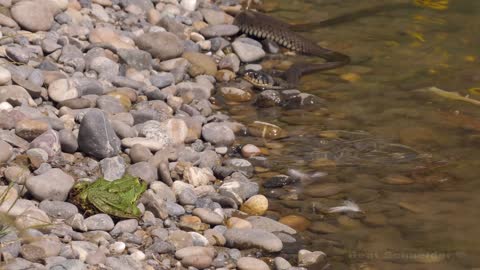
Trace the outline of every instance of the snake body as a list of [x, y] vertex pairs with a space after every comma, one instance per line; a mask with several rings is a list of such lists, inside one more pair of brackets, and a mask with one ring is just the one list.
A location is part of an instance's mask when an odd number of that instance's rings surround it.
[[297, 84], [302, 75], [309, 72], [324, 70], [336, 68], [350, 63], [350, 58], [346, 55], [321, 47], [290, 29], [290, 25], [284, 22], [264, 14], [249, 10], [240, 12], [236, 17], [233, 24], [238, 26], [241, 32], [260, 39], [267, 39], [273, 41], [286, 48], [303, 54], [321, 57], [328, 62], [320, 64], [307, 64], [303, 63], [293, 65], [290, 69], [286, 71], [286, 78], [288, 83], [293, 84]]

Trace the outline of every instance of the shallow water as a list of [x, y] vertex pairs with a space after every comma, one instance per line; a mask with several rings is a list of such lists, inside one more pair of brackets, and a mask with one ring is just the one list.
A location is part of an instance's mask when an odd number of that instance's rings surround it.
[[[302, 183], [280, 189], [264, 191], [270, 196], [270, 215], [280, 217], [291, 214], [303, 216], [313, 223], [307, 231], [301, 233], [301, 245], [307, 249], [325, 251], [334, 269], [479, 269], [480, 265], [480, 210], [480, 198], [477, 194], [480, 190], [480, 106], [416, 90], [432, 86], [480, 100], [480, 93], [470, 89], [480, 87], [479, 51], [480, 1], [462, 0], [431, 0], [446, 3], [443, 10], [412, 5], [407, 8], [389, 8], [380, 13], [330, 27], [311, 27], [304, 29], [305, 36], [328, 48], [340, 51], [352, 57], [354, 64], [335, 70], [303, 76], [300, 90], [326, 99], [325, 106], [301, 110], [263, 109], [253, 110], [250, 105], [238, 105], [227, 109], [236, 118], [245, 123], [260, 120], [276, 124], [287, 130], [291, 136], [285, 139], [269, 141], [247, 137], [243, 138], [243, 142], [252, 142], [268, 149], [271, 169], [258, 175], [261, 180], [291, 168], [307, 172], [325, 171], [329, 175], [313, 183]], [[406, 1], [313, 0], [309, 1], [269, 0], [261, 7], [271, 15], [291, 23], [309, 23], [366, 8], [388, 3], [410, 3]], [[344, 199], [353, 199], [365, 213], [362, 218], [326, 213], [320, 209], [340, 205]], [[342, 188], [341, 192], [327, 197], [315, 196], [325, 188], [324, 183], [331, 183]], [[334, 226], [333, 233], [317, 233], [325, 223]], [[303, 60], [321, 61], [298, 56], [287, 58], [293, 61]]]

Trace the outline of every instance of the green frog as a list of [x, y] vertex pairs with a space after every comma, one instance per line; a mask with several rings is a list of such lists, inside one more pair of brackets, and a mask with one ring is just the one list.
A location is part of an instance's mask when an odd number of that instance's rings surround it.
[[112, 181], [105, 180], [104, 178], [99, 178], [94, 182], [81, 182], [76, 184], [73, 188], [71, 195], [71, 201], [84, 210], [86, 215], [90, 215], [96, 213], [105, 213], [118, 218], [138, 218], [141, 216], [141, 212], [137, 206], [137, 202], [140, 197], [147, 188], [147, 184], [138, 178], [128, 175], [124, 175], [122, 178]]

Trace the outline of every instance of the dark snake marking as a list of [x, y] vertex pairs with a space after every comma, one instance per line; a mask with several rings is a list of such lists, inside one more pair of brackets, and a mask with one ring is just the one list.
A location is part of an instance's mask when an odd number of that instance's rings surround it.
[[238, 26], [241, 32], [254, 37], [262, 39], [267, 39], [273, 41], [286, 48], [303, 54], [321, 57], [328, 62], [320, 64], [311, 64], [301, 63], [295, 64], [287, 70], [285, 75], [287, 80], [290, 84], [297, 84], [301, 76], [306, 73], [311, 72], [336, 68], [350, 63], [350, 56], [321, 47], [290, 29], [290, 25], [284, 22], [264, 14], [257, 12], [248, 10], [240, 12], [236, 17], [233, 24]]

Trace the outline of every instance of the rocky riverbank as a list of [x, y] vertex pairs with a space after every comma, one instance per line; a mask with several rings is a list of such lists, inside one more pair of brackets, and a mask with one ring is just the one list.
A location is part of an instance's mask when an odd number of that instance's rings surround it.
[[[263, 216], [268, 208], [268, 199], [259, 193], [260, 188], [254, 177], [254, 167], [264, 161], [262, 150], [253, 145], [237, 146], [235, 137], [246, 134], [272, 139], [286, 136], [281, 129], [268, 123], [256, 122], [246, 126], [217, 111], [217, 99], [233, 102], [257, 102], [258, 106], [297, 106], [319, 102], [318, 98], [295, 90], [255, 92], [250, 84], [235, 79], [245, 64], [254, 69], [261, 69], [259, 64], [251, 64], [267, 55], [261, 43], [245, 37], [237, 37], [238, 27], [232, 25], [234, 12], [242, 8], [237, 1], [219, 1], [218, 5], [208, 1], [130, 0], [0, 0], [1, 49], [0, 54], [0, 212], [1, 216], [0, 249], [2, 269], [298, 269], [316, 264], [320, 269], [325, 263], [325, 253], [300, 250], [296, 259], [288, 261], [282, 258], [284, 247], [297, 241], [297, 231], [288, 225], [298, 222], [286, 219], [282, 222]], [[127, 173], [148, 182], [148, 188], [139, 201], [142, 218], [119, 220], [102, 213], [86, 217], [68, 198], [72, 188], [79, 181], [95, 181], [99, 176], [112, 181]], [[272, 43], [267, 52], [278, 50]]]

